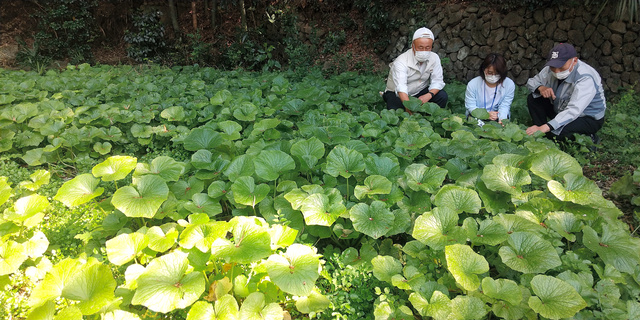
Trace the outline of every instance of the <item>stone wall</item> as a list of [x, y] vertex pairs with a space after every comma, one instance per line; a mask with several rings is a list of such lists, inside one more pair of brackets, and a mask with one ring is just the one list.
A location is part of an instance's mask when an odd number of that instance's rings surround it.
[[[605, 9], [598, 15], [599, 8], [571, 7], [541, 8], [535, 11], [522, 9], [505, 14], [499, 13], [489, 8], [470, 5], [453, 4], [435, 7], [425, 19], [427, 27], [434, 32], [436, 39], [433, 49], [444, 61], [445, 78], [466, 82], [476, 76], [482, 60], [488, 53], [495, 52], [503, 54], [508, 62], [509, 76], [519, 85], [524, 85], [528, 78], [540, 71], [546, 61], [546, 56], [554, 44], [561, 42], [572, 43], [576, 48], [579, 57], [600, 72], [606, 90], [618, 92], [620, 88], [634, 85], [640, 78], [640, 24], [615, 20], [612, 5]], [[397, 56], [409, 48], [413, 31], [420, 27], [414, 18], [408, 20], [399, 14], [398, 19], [404, 27], [391, 35], [394, 40], [383, 54], [383, 59], [390, 62]]]

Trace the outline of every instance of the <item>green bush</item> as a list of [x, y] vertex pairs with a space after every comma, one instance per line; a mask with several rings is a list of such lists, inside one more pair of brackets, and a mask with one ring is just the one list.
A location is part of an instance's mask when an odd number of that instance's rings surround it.
[[42, 2], [43, 6], [43, 10], [36, 14], [38, 21], [38, 31], [35, 36], [35, 41], [39, 54], [56, 59], [60, 59], [69, 58], [71, 63], [76, 64], [91, 61], [93, 57], [91, 50], [91, 44], [96, 35], [96, 27], [93, 15], [93, 11], [97, 6], [97, 1], [93, 0], [48, 0]]
[[156, 62], [161, 61], [167, 50], [167, 44], [165, 40], [165, 32], [164, 27], [160, 21], [162, 13], [158, 11], [152, 11], [148, 12], [143, 12], [133, 16], [133, 30], [127, 30], [124, 39], [129, 45], [127, 48], [127, 55], [131, 58], [139, 62], [151, 60]]

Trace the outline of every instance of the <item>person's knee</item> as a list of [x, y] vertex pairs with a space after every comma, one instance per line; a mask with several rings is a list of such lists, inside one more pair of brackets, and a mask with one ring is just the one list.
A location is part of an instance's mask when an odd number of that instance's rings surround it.
[[433, 101], [437, 104], [442, 108], [445, 108], [447, 104], [448, 100], [448, 95], [446, 91], [442, 90], [440, 90], [434, 97], [434, 98], [437, 97], [436, 101]]

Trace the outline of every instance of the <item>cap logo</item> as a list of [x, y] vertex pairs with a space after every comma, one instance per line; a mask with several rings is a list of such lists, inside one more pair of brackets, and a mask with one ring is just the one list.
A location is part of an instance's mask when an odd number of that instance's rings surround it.
[[552, 51], [551, 59], [557, 59], [559, 56], [559, 52], [555, 51], [553, 53]]

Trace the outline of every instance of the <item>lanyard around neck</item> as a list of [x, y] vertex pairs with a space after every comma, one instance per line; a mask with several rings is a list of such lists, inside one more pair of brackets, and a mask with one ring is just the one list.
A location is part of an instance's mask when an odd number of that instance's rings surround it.
[[494, 93], [493, 99], [488, 109], [487, 106], [486, 101], [487, 103], [486, 94], [486, 87], [487, 87], [486, 83], [483, 83], [483, 90], [484, 106], [488, 111], [492, 111], [493, 110], [493, 106], [497, 95], [497, 89], [499, 85], [500, 84], [496, 85]]

